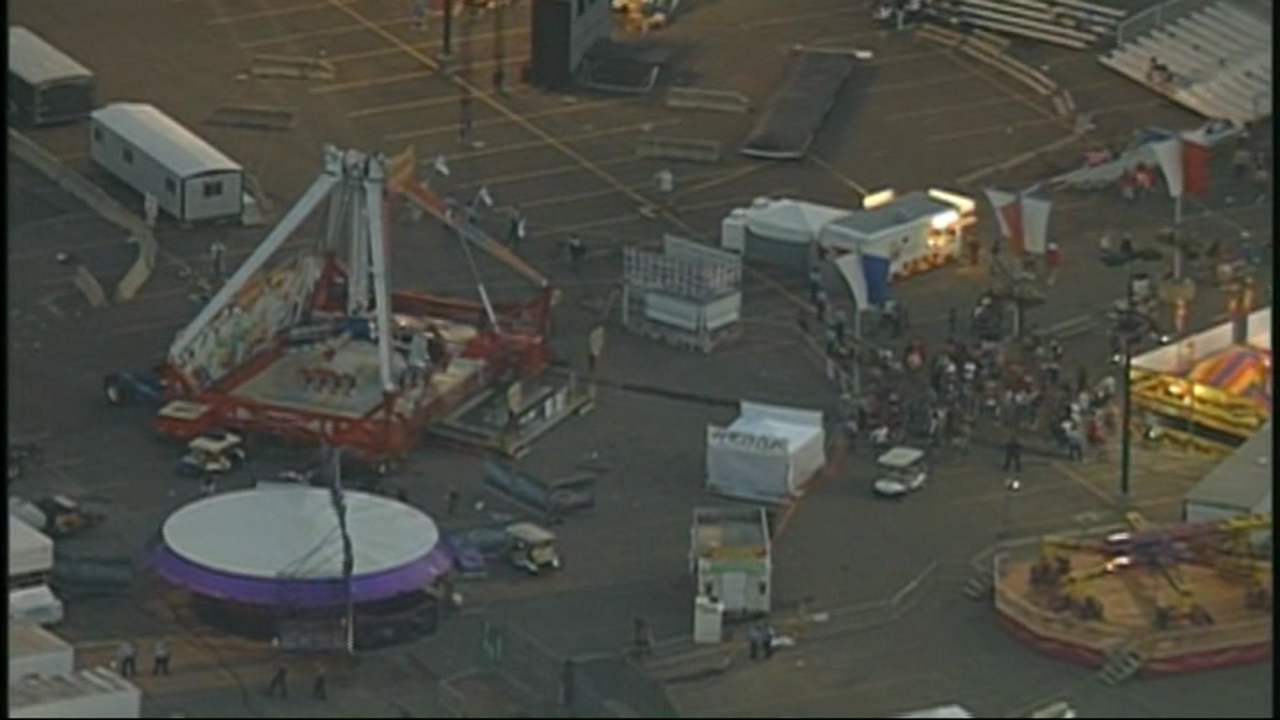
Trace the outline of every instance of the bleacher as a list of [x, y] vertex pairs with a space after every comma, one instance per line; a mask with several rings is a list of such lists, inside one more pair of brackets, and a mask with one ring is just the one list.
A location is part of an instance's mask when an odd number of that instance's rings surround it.
[[1114, 36], [1116, 28], [1126, 15], [1125, 11], [1086, 0], [935, 0], [931, 5], [932, 13], [955, 25], [982, 28], [1003, 34], [1040, 41], [1078, 50], [1088, 49], [1108, 41]]
[[[1270, 18], [1230, 0], [1208, 0], [1191, 11], [1174, 17], [1124, 43], [1116, 49], [1100, 57], [1102, 64], [1138, 82], [1205, 117], [1243, 123], [1269, 116], [1272, 99], [1272, 30]], [[1152, 78], [1149, 71], [1153, 58], [1167, 68], [1169, 78]]]

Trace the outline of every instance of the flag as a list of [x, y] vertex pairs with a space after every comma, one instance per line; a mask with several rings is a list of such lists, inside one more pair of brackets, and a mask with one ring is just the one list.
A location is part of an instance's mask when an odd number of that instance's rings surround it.
[[1184, 192], [1184, 175], [1182, 141], [1179, 137], [1171, 136], [1152, 143], [1151, 147], [1165, 180], [1171, 198], [1180, 198]]
[[996, 213], [996, 217], [1002, 237], [1006, 239], [1015, 251], [1020, 253], [1023, 243], [1022, 217], [1021, 204], [1017, 195], [1006, 191], [990, 189], [984, 191]]
[[1007, 241], [1015, 255], [1021, 256], [1027, 253], [1043, 254], [1047, 246], [1049, 216], [1052, 204], [1050, 199], [1041, 195], [1039, 186], [1034, 186], [1016, 194], [1001, 190], [989, 189], [985, 192], [995, 211], [1001, 234]]
[[859, 312], [869, 306], [867, 285], [859, 253], [855, 251], [843, 254], [836, 258], [835, 263], [845, 281], [848, 286], [855, 303], [856, 308]]
[[482, 186], [477, 193], [476, 199], [487, 207], [493, 208], [494, 202], [486, 186]]
[[440, 175], [447, 177], [451, 174], [445, 158], [443, 155], [437, 155], [433, 163], [433, 169]]
[[1203, 130], [1185, 132], [1182, 137], [1182, 156], [1183, 190], [1188, 194], [1206, 196], [1210, 191], [1210, 149]]
[[1023, 235], [1023, 252], [1035, 254], [1044, 254], [1047, 250], [1049, 217], [1052, 203], [1050, 199], [1038, 194], [1038, 187], [1033, 187], [1020, 194], [1021, 223]]
[[1176, 136], [1171, 136], [1151, 144], [1151, 148], [1164, 177], [1172, 198], [1179, 198], [1185, 194], [1206, 195], [1210, 190], [1209, 149], [1202, 131], [1189, 131]]

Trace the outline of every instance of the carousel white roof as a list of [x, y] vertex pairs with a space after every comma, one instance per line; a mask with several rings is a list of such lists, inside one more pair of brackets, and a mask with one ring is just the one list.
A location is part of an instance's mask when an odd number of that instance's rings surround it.
[[[316, 580], [342, 577], [343, 548], [337, 518], [328, 489], [270, 483], [248, 490], [224, 493], [187, 505], [170, 516], [163, 526], [163, 540], [171, 552], [190, 562], [218, 572], [257, 578]], [[432, 518], [407, 504], [367, 493], [346, 491], [345, 496], [347, 524], [355, 554], [354, 575], [361, 576], [397, 569], [422, 558], [435, 548], [440, 534]]]

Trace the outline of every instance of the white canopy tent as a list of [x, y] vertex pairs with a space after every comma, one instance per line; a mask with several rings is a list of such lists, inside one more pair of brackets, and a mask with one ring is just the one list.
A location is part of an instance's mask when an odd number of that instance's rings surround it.
[[53, 540], [23, 521], [17, 516], [10, 512], [9, 529], [9, 578], [50, 572], [53, 564]]
[[790, 199], [781, 199], [757, 204], [747, 211], [746, 228], [755, 235], [772, 240], [796, 243], [813, 243], [827, 223], [850, 214], [850, 210]]
[[804, 486], [825, 464], [825, 437], [822, 412], [745, 402], [741, 402], [739, 417], [727, 427], [707, 426], [707, 487], [718, 494], [767, 503], [781, 503], [801, 493]]

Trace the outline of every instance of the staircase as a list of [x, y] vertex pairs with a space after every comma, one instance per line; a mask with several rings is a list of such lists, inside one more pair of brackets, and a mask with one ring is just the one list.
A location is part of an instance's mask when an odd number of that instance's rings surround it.
[[1107, 651], [1103, 665], [1097, 675], [1098, 679], [1108, 686], [1115, 686], [1135, 676], [1142, 668], [1145, 658], [1138, 648], [1137, 640], [1130, 639], [1117, 644]]
[[942, 0], [933, 4], [935, 14], [955, 25], [982, 28], [1004, 34], [1035, 40], [1073, 49], [1084, 50], [1106, 42], [1115, 35], [1117, 28], [1126, 15], [1125, 11], [1086, 0]]
[[[1244, 123], [1270, 116], [1272, 33], [1271, 19], [1253, 5], [1237, 0], [1212, 0], [1190, 4], [1183, 0], [1171, 0], [1147, 12], [1159, 11], [1160, 21], [1153, 24], [1148, 17], [1134, 17], [1133, 21], [1146, 30], [1136, 33], [1121, 29], [1122, 45], [1099, 58], [1102, 64], [1205, 117]], [[1154, 82], [1148, 72], [1153, 57], [1168, 68], [1173, 79], [1169, 82]]]

